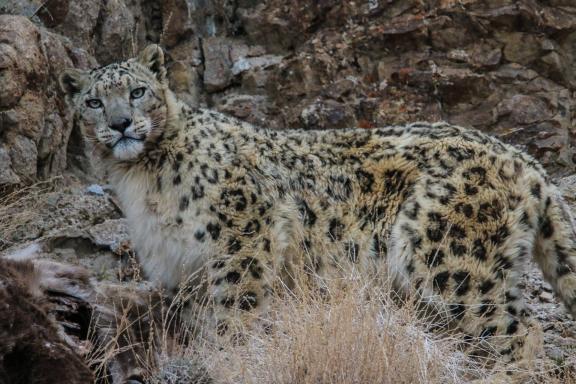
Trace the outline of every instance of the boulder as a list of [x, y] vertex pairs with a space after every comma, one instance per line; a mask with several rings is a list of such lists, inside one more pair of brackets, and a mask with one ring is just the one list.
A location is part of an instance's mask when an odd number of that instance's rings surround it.
[[66, 168], [66, 153], [68, 141], [72, 127], [72, 119], [60, 96], [57, 78], [60, 71], [66, 67], [74, 67], [76, 62], [92, 66], [95, 62], [83, 50], [73, 48], [68, 40], [32, 23], [28, 18], [20, 16], [0, 15], [0, 85], [0, 155], [4, 161], [0, 161], [0, 186], [32, 181], [60, 174]]

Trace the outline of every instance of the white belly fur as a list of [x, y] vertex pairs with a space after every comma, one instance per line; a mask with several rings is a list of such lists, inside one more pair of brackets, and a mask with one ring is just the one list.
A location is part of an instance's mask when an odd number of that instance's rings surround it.
[[[209, 254], [207, 247], [186, 234], [192, 234], [196, 228], [189, 228], [175, 227], [169, 216], [169, 212], [162, 212], [161, 207], [153, 212], [147, 199], [146, 191], [151, 189], [150, 181], [143, 175], [130, 172], [112, 178], [114, 184], [124, 212], [127, 218], [132, 243], [136, 250], [138, 259], [147, 278], [152, 282], [158, 284], [167, 289], [173, 289], [200, 269]], [[200, 227], [200, 223], [187, 225]]]

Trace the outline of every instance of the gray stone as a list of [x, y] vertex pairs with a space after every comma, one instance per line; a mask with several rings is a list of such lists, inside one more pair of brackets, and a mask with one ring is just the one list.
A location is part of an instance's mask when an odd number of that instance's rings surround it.
[[211, 93], [223, 90], [230, 85], [233, 77], [232, 68], [232, 63], [230, 57], [230, 46], [227, 40], [217, 37], [211, 37], [203, 40], [204, 66], [204, 86], [207, 92]]

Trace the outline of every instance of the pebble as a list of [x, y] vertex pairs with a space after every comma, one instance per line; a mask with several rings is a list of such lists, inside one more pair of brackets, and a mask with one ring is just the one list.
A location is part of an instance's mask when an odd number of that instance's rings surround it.
[[552, 293], [551, 292], [543, 291], [544, 292], [540, 293], [539, 297], [542, 302], [552, 302], [554, 297]]
[[104, 190], [102, 186], [98, 184], [92, 184], [87, 187], [87, 192], [91, 194], [102, 196], [106, 194], [105, 193]]

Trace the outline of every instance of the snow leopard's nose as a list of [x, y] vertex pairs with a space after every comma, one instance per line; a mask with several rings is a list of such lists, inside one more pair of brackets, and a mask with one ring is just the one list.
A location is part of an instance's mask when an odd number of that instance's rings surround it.
[[132, 119], [123, 117], [119, 118], [113, 118], [109, 125], [110, 128], [119, 132], [122, 133], [132, 124]]

